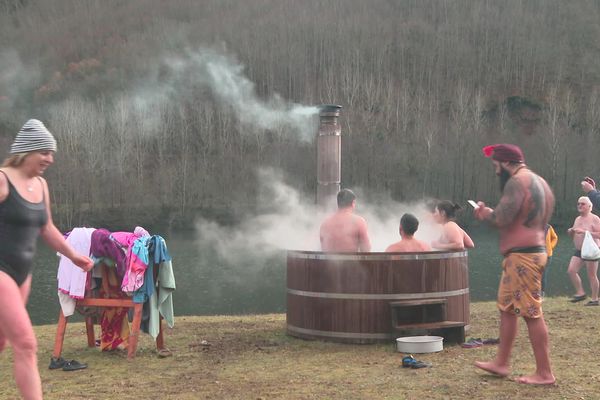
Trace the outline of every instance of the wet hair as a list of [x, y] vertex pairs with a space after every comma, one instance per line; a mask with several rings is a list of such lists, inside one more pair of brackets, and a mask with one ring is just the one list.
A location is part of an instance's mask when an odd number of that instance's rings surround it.
[[437, 203], [436, 207], [439, 211], [443, 211], [446, 217], [446, 218], [450, 220], [455, 218], [456, 214], [457, 211], [462, 209], [463, 208], [459, 205], [447, 200], [442, 200]]
[[352, 202], [356, 199], [356, 195], [349, 189], [343, 189], [338, 192], [337, 197], [337, 202], [338, 208], [345, 208], [351, 206]]
[[409, 213], [404, 213], [406, 214], [403, 214], [400, 221], [400, 225], [404, 233], [405, 233], [412, 236], [417, 230], [419, 225], [419, 221], [418, 220], [414, 215]]

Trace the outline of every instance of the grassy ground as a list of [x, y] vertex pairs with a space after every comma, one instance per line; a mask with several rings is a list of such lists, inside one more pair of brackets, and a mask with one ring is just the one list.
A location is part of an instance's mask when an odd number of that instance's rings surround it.
[[[395, 352], [394, 343], [378, 345], [352, 345], [300, 340], [285, 335], [285, 315], [202, 317], [178, 317], [175, 328], [166, 330], [165, 343], [174, 352], [172, 357], [162, 359], [157, 357], [150, 337], [142, 334], [136, 360], [128, 361], [124, 352], [104, 353], [86, 347], [85, 329], [83, 323], [68, 324], [63, 357], [89, 363], [89, 369], [73, 372], [47, 369], [56, 330], [54, 326], [36, 326], [39, 345], [39, 365], [46, 399], [359, 399], [511, 399], [517, 397], [535, 399], [600, 399], [600, 370], [598, 366], [598, 350], [600, 346], [598, 327], [600, 308], [569, 304], [565, 297], [548, 299], [543, 306], [550, 331], [551, 354], [557, 385], [550, 387], [532, 387], [518, 384], [507, 378], [495, 378], [472, 367], [474, 360], [485, 360], [494, 357], [496, 346], [467, 349], [448, 344], [441, 353], [414, 355], [418, 359], [434, 364], [431, 368], [413, 370], [400, 367], [403, 354]], [[498, 314], [492, 302], [471, 304], [472, 319], [470, 336], [487, 338], [498, 337]], [[520, 320], [520, 327], [513, 358], [513, 377], [532, 372], [535, 366], [524, 323]], [[11, 371], [12, 354], [9, 350], [0, 356], [0, 399], [18, 398]], [[211, 346], [202, 346], [202, 340], [208, 341]]]

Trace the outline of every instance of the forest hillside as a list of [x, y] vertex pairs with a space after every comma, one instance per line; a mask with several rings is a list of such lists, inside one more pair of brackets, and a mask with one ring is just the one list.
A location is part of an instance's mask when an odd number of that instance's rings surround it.
[[571, 220], [582, 176], [600, 176], [597, 154], [600, 144], [600, 7], [597, 1], [528, 0], [451, 0], [305, 0], [301, 1], [241, 0], [4, 0], [0, 2], [0, 151], [5, 151], [23, 122], [32, 117], [42, 119], [60, 142], [55, 164], [48, 173], [57, 222], [64, 227], [100, 219], [118, 224], [139, 223], [182, 225], [196, 215], [209, 214], [223, 220], [258, 207], [259, 168], [271, 168], [311, 200], [316, 188], [315, 106], [322, 104], [341, 104], [342, 150], [342, 186], [357, 188], [366, 196], [388, 197], [399, 202], [417, 201], [426, 197], [446, 198], [462, 202], [471, 197], [495, 203], [499, 188], [489, 162], [480, 151], [486, 144], [510, 142], [522, 145], [529, 165], [547, 179], [558, 196], [558, 218]]

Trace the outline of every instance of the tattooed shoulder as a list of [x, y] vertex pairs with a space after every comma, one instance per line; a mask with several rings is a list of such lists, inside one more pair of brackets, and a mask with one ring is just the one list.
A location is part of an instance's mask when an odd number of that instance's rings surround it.
[[498, 205], [492, 215], [492, 220], [499, 226], [503, 226], [511, 223], [517, 216], [521, 208], [524, 196], [524, 188], [521, 180], [513, 176], [507, 182], [504, 188], [502, 197]]
[[545, 189], [543, 180], [535, 174], [531, 174], [531, 180], [528, 189], [530, 197], [529, 211], [526, 218], [523, 223], [523, 226], [530, 227], [543, 216], [546, 214]]

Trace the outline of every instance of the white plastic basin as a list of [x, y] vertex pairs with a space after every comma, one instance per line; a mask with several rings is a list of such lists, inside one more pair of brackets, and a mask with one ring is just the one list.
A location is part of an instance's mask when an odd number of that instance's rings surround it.
[[412, 336], [410, 337], [402, 337], [396, 339], [398, 352], [407, 353], [429, 353], [443, 351], [443, 337], [435, 336]]

